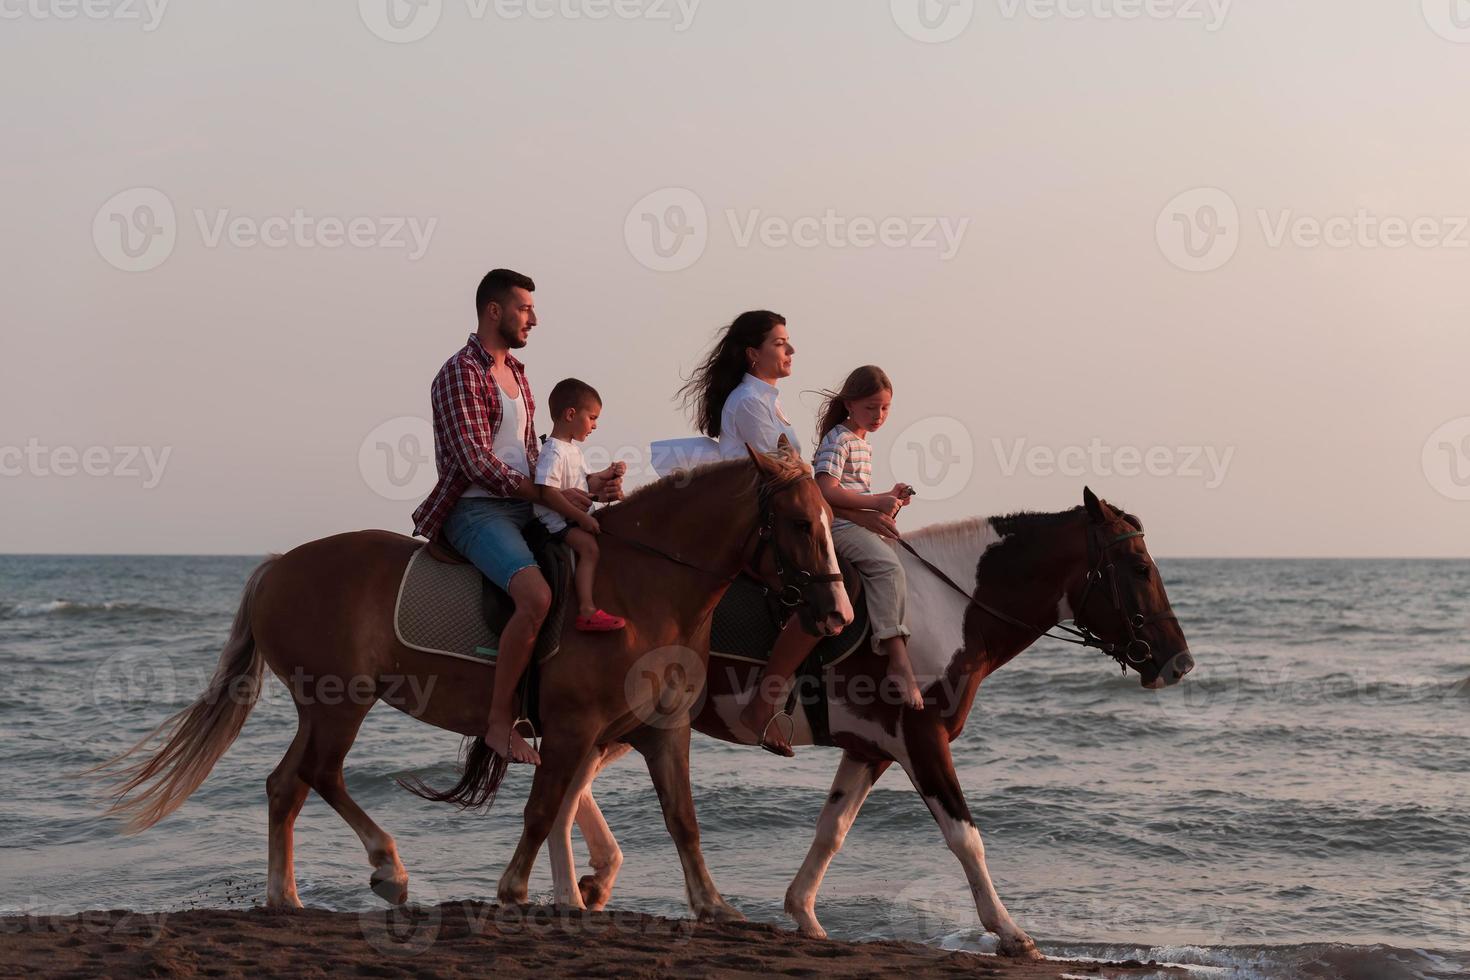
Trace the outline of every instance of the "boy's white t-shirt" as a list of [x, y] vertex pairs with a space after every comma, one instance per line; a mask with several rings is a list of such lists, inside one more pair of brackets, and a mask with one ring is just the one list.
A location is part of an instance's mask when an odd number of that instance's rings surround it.
[[[576, 443], [549, 436], [544, 444], [538, 459], [535, 480], [536, 484], [563, 490], [576, 489], [584, 492], [588, 491], [587, 473], [582, 450]], [[559, 514], [547, 507], [536, 505], [535, 510], [537, 516], [551, 533], [557, 533], [568, 526], [568, 522]]]

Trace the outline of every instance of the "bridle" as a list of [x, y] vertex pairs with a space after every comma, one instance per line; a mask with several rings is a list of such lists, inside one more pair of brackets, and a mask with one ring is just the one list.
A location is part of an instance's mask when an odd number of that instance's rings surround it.
[[[804, 476], [786, 482], [763, 494], [761, 521], [756, 529], [757, 541], [753, 554], [743, 569], [753, 579], [760, 584], [761, 594], [778, 607], [777, 618], [783, 629], [793, 611], [810, 604], [809, 590], [813, 585], [835, 583], [845, 581], [840, 572], [815, 575], [803, 569], [791, 575], [787, 570], [788, 559], [775, 536], [772, 500], [776, 494], [793, 487], [808, 477]], [[771, 551], [780, 588], [775, 590], [766, 584], [759, 570], [762, 555], [768, 547]]]
[[[794, 488], [810, 476], [802, 475], [768, 486], [762, 486], [759, 491], [759, 519], [742, 546], [741, 555], [751, 554], [734, 574], [727, 574], [705, 568], [655, 546], [604, 528], [602, 533], [655, 556], [719, 580], [723, 586], [729, 586], [743, 573], [757, 582], [763, 595], [780, 607], [782, 624], [800, 607], [810, 605], [809, 590], [812, 586], [844, 581], [840, 573], [815, 575], [803, 569], [788, 571], [789, 559], [775, 537], [773, 502], [779, 495]], [[772, 551], [778, 587], [767, 584], [760, 570], [761, 559], [767, 547]]]
[[[1083, 591], [1073, 618], [1075, 628], [1060, 623], [1053, 627], [1071, 635], [1060, 635], [1028, 624], [979, 600], [960, 586], [942, 570], [916, 551], [907, 541], [900, 539], [899, 543], [933, 574], [961, 595], [971, 604], [995, 618], [1028, 633], [1099, 650], [1116, 661], [1125, 673], [1130, 664], [1136, 668], [1149, 662], [1152, 647], [1137, 632], [1151, 623], [1178, 618], [1168, 606], [1164, 612], [1150, 616], [1128, 611], [1123, 602], [1115, 563], [1110, 558], [1111, 549], [1122, 542], [1145, 536], [1141, 529], [1127, 532], [1104, 541], [1105, 530], [1095, 525], [1088, 525], [1088, 570]], [[1119, 614], [1128, 638], [1123, 646], [1102, 639], [1087, 626], [1082, 617], [1093, 587], [1105, 579], [1109, 584], [1108, 595], [1113, 610]]]
[[[1126, 541], [1145, 536], [1142, 529], [1125, 532], [1105, 541], [1103, 528], [1090, 524], [1088, 533], [1089, 569], [1073, 620], [1076, 629], [1071, 631], [1082, 637], [1085, 645], [1094, 646], [1115, 659], [1125, 672], [1129, 665], [1137, 667], [1151, 661], [1151, 644], [1139, 635], [1139, 631], [1153, 623], [1177, 619], [1170, 606], [1166, 605], [1163, 612], [1147, 616], [1135, 609], [1130, 611], [1124, 604], [1122, 591], [1119, 586], [1119, 574], [1110, 554], [1112, 548]], [[1108, 587], [1106, 593], [1112, 609], [1120, 615], [1127, 638], [1120, 651], [1117, 645], [1100, 640], [1082, 619], [1091, 591], [1105, 579]]]

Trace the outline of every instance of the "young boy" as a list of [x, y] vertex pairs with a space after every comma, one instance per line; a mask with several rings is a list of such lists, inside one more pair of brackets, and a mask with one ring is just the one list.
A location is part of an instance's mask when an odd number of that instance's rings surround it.
[[[567, 379], [558, 383], [549, 396], [549, 407], [554, 421], [551, 435], [542, 448], [536, 468], [535, 482], [546, 488], [545, 497], [549, 506], [536, 505], [535, 511], [553, 537], [563, 536], [576, 555], [575, 581], [579, 611], [575, 626], [580, 631], [601, 632], [621, 630], [626, 620], [598, 609], [593, 600], [593, 587], [599, 551], [594, 535], [601, 533], [596, 519], [572, 505], [560, 491], [564, 489], [588, 490], [588, 477], [582, 452], [579, 446], [597, 426], [602, 404], [596, 389], [576, 379]], [[597, 475], [611, 477], [622, 475], [626, 464], [616, 463]], [[571, 528], [569, 520], [579, 525]]]

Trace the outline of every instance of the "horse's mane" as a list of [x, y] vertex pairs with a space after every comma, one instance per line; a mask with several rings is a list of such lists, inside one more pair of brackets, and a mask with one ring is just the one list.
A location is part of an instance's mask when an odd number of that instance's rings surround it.
[[[750, 458], [743, 456], [736, 459], [713, 462], [699, 465], [691, 469], [674, 472], [627, 494], [622, 501], [605, 508], [604, 512], [610, 515], [615, 512], [652, 499], [663, 497], [667, 490], [686, 490], [695, 481], [724, 472], [733, 472], [750, 466]], [[778, 451], [764, 454], [766, 458], [778, 465], [777, 483], [782, 484], [810, 476], [811, 470], [802, 460], [786, 453]], [[757, 484], [753, 479], [750, 489], [755, 491]], [[756, 476], [752, 467], [751, 476]]]
[[[951, 540], [968, 538], [985, 525], [990, 525], [1000, 537], [1006, 538], [1019, 534], [1050, 529], [1074, 522], [1085, 515], [1085, 507], [1079, 506], [1061, 512], [1043, 512], [1023, 511], [989, 517], [973, 517], [926, 526], [904, 536], [912, 542], [944, 543]], [[1141, 531], [1143, 525], [1136, 516], [1116, 508], [1119, 517]]]

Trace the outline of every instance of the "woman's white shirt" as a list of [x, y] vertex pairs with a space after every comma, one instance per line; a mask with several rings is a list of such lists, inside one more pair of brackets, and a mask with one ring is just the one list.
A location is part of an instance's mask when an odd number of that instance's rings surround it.
[[802, 452], [800, 442], [792, 425], [782, 412], [776, 387], [747, 373], [728, 398], [723, 408], [721, 418], [720, 452], [723, 459], [734, 459], [746, 454], [746, 444], [761, 452], [771, 452], [776, 450], [781, 435], [785, 435], [798, 455]]

